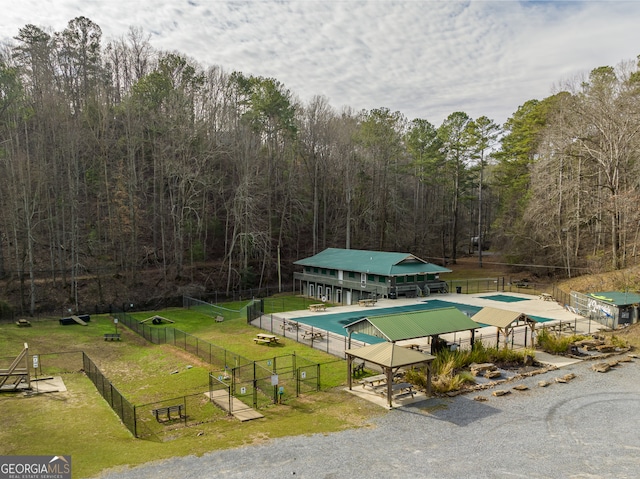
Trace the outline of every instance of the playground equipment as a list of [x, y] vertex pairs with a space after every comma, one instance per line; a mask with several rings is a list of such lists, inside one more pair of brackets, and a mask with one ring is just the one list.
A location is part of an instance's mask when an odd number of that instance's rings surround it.
[[72, 315], [69, 317], [59, 319], [59, 323], [62, 325], [66, 325], [79, 324], [87, 327], [87, 324], [90, 320], [90, 315]]
[[26, 381], [26, 388], [31, 389], [30, 380], [28, 358], [28, 344], [24, 342], [24, 349], [16, 358], [7, 369], [0, 369], [0, 391], [15, 391], [20, 387], [24, 388], [21, 384]]
[[163, 322], [173, 323], [176, 321], [170, 320], [161, 316], [156, 315], [151, 317], [150, 317], [140, 321], [139, 324], [143, 324], [151, 320], [151, 321], [154, 325], [158, 325], [162, 323]]

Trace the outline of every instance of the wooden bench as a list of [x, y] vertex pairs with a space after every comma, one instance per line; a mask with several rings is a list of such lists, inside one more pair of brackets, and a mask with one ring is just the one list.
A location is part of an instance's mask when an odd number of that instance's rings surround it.
[[[153, 410], [152, 412], [158, 422], [165, 422], [170, 421], [174, 419], [182, 419], [186, 417], [183, 413], [183, 404], [171, 406], [158, 408]], [[171, 417], [171, 413], [177, 413], [177, 416]]]
[[267, 339], [259, 338], [255, 338], [253, 339], [256, 344], [270, 344], [273, 342]]
[[364, 362], [360, 362], [362, 363], [356, 364], [353, 368], [353, 369], [352, 373], [354, 377], [361, 374], [364, 374], [364, 367], [365, 363]]
[[118, 333], [105, 333], [104, 335], [104, 339], [105, 341], [110, 340], [112, 341], [117, 340], [119, 341], [120, 339], [120, 334]]

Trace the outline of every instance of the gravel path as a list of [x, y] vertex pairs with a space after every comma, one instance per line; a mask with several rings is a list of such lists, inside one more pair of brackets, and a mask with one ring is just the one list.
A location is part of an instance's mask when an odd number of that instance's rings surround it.
[[[530, 390], [514, 391], [504, 397], [493, 397], [490, 390], [481, 392], [487, 402], [473, 401], [474, 394], [448, 399], [432, 399], [393, 411], [374, 421], [371, 427], [331, 434], [283, 438], [261, 445], [209, 453], [199, 458], [191, 457], [177, 458], [101, 475], [102, 479], [253, 478], [263, 479], [288, 477], [315, 478], [401, 478], [412, 477], [445, 479], [488, 478], [640, 478], [640, 360], [620, 365], [607, 373], [594, 373], [590, 368], [593, 362], [584, 362], [499, 387], [508, 390], [516, 384], [527, 384]], [[554, 379], [570, 372], [577, 377], [566, 384], [554, 383]], [[542, 389], [536, 385], [542, 378], [553, 383]]]

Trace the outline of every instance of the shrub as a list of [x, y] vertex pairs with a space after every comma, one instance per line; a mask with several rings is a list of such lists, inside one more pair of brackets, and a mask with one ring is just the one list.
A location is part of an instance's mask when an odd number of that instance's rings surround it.
[[543, 350], [549, 353], [559, 355], [563, 355], [568, 353], [571, 344], [587, 338], [587, 336], [581, 335], [560, 336], [550, 333], [544, 327], [537, 335], [537, 345]]

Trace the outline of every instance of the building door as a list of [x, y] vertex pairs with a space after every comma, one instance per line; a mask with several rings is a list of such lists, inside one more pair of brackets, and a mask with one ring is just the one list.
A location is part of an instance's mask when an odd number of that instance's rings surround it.
[[309, 283], [308, 288], [308, 296], [310, 297], [314, 297], [314, 284]]
[[331, 302], [331, 297], [332, 291], [330, 287], [328, 285], [325, 289], [325, 293], [323, 297], [323, 302], [327, 301], [330, 302]]
[[346, 293], [346, 305], [352, 305], [352, 294], [351, 290], [347, 290]]
[[318, 285], [317, 290], [317, 297], [318, 299], [322, 298], [323, 289], [322, 286]]
[[366, 280], [367, 278], [366, 273], [361, 273], [361, 287], [364, 288], [366, 287]]
[[336, 303], [341, 304], [342, 302], [342, 290], [340, 289], [336, 289], [335, 294], [336, 299]]
[[343, 270], [338, 270], [338, 279], [339, 281], [343, 281], [343, 272], [344, 274]]

